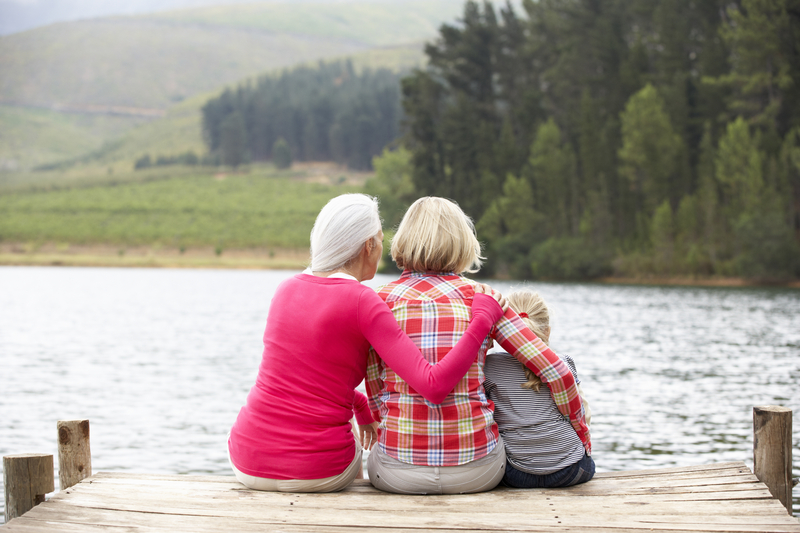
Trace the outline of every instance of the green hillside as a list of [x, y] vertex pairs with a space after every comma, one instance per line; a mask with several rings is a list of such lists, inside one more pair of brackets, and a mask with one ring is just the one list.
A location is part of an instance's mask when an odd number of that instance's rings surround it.
[[[135, 160], [145, 154], [171, 156], [191, 151], [199, 155], [205, 153], [206, 147], [201, 136], [201, 107], [211, 98], [218, 95], [222, 88], [216, 91], [198, 94], [168, 108], [163, 117], [155, 119], [95, 114], [60, 113], [55, 111], [5, 106], [0, 107], [0, 193], [3, 189], [64, 183], [92, 181], [105, 178], [109, 168], [118, 173], [128, 172], [133, 166]], [[420, 46], [413, 44], [372, 50], [351, 57], [356, 69], [384, 67], [396, 70], [408, 68], [421, 64], [423, 56]], [[30, 172], [33, 167], [62, 163], [61, 167], [49, 172]]]
[[57, 161], [61, 161], [77, 157], [100, 148], [108, 139], [115, 138], [143, 123], [143, 119], [135, 117], [64, 113], [44, 109], [34, 109], [0, 105], [0, 173], [19, 170]]
[[275, 3], [194, 9], [145, 16], [116, 17], [57, 24], [0, 38], [0, 170], [0, 185], [47, 182], [58, 178], [53, 174], [18, 175], [38, 166], [70, 161], [113, 168], [129, 166], [140, 154], [173, 154], [192, 150], [200, 154], [205, 148], [200, 137], [200, 109], [207, 98], [247, 78], [301, 64], [352, 56], [357, 67], [407, 68], [423, 63], [422, 42], [435, 34], [437, 25], [458, 15], [462, 1], [425, 2], [413, 0], [391, 3], [341, 2], [322, 4]]
[[181, 247], [212, 246], [222, 248], [307, 248], [309, 231], [319, 210], [333, 196], [358, 189], [354, 185], [313, 183], [303, 171], [276, 171], [269, 167], [257, 167], [246, 173], [221, 176], [207, 170], [170, 169], [169, 174], [159, 170], [140, 172], [106, 184], [47, 191], [18, 191], [0, 195], [0, 242], [32, 243], [109, 244], [120, 246], [155, 245], [177, 248]]

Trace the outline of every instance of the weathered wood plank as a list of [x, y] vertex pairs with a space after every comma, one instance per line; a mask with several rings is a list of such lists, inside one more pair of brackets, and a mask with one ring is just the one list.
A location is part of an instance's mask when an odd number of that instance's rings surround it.
[[742, 462], [733, 462], [709, 464], [680, 467], [659, 468], [649, 469], [608, 472], [597, 473], [594, 479], [615, 478], [658, 476], [673, 474], [678, 474], [680, 475], [692, 472], [702, 472], [733, 469], [742, 469], [749, 472], [749, 468]]
[[771, 495], [764, 484], [753, 480], [753, 474], [740, 462], [684, 469], [662, 469], [659, 475], [651, 473], [626, 476], [599, 476], [589, 484], [563, 489], [518, 490], [501, 488], [483, 494], [446, 496], [403, 496], [378, 492], [366, 480], [358, 481], [342, 493], [328, 494], [271, 493], [247, 490], [232, 477], [123, 474], [100, 473], [81, 482], [6, 525], [3, 530], [25, 532], [54, 531], [136, 531], [190, 531], [216, 533], [222, 531], [285, 531], [289, 533], [356, 533], [379, 528], [387, 533], [417, 533], [424, 530], [445, 533], [512, 531], [586, 531], [592, 533], [693, 532], [800, 533], [800, 526]]
[[[583, 505], [587, 502], [609, 502], [645, 501], [649, 502], [732, 501], [739, 507], [742, 500], [756, 500], [748, 505], [757, 506], [761, 500], [772, 501], [768, 491], [763, 485], [753, 484], [750, 490], [718, 492], [707, 490], [696, 493], [660, 493], [648, 491], [628, 495], [606, 494], [587, 495], [566, 490], [531, 490], [497, 489], [487, 494], [451, 496], [402, 496], [376, 492], [346, 492], [330, 495], [268, 493], [246, 490], [210, 491], [201, 486], [179, 490], [162, 485], [155, 487], [136, 487], [137, 501], [156, 502], [181, 502], [186, 499], [184, 494], [191, 490], [191, 501], [198, 505], [221, 502], [247, 502], [258, 499], [261, 506], [282, 505], [302, 500], [303, 504], [328, 507], [373, 508], [377, 505], [398, 508], [410, 507], [433, 506], [437, 508], [462, 508], [467, 511], [477, 504], [490, 508], [485, 512], [505, 512], [502, 504], [539, 504], [548, 501], [568, 501]], [[119, 491], [116, 487], [108, 486], [84, 490], [79, 484], [68, 493], [56, 497], [65, 497], [71, 493], [70, 501], [77, 505], [92, 505], [96, 502], [104, 502], [108, 505], [118, 502], [131, 503], [130, 491]]]
[[[419, 527], [407, 520], [392, 522], [396, 517], [387, 515], [386, 520], [365, 526], [361, 524], [330, 524], [326, 515], [317, 515], [316, 521], [287, 524], [277, 520], [261, 520], [243, 516], [217, 517], [152, 513], [130, 513], [101, 509], [76, 509], [62, 504], [36, 509], [29, 514], [9, 524], [8, 529], [12, 531], [36, 531], [34, 525], [45, 526], [47, 531], [75, 531], [80, 529], [71, 526], [78, 523], [85, 528], [88, 523], [107, 528], [134, 527], [137, 532], [147, 529], [165, 531], [237, 531], [274, 530], [326, 532], [330, 531], [345, 532], [375, 528], [388, 529], [394, 532], [419, 531]], [[687, 531], [736, 531], [745, 532], [778, 531], [797, 532], [798, 526], [783, 527], [781, 523], [746, 523], [736, 517], [713, 517], [709, 523], [704, 516], [683, 518], [676, 521], [666, 521], [661, 517], [640, 515], [634, 518], [616, 516], [605, 519], [584, 513], [579, 517], [558, 516], [547, 521], [531, 519], [523, 513], [515, 513], [520, 519], [517, 524], [472, 525], [467, 527], [450, 522], [451, 516], [441, 516], [442, 525], [438, 527], [428, 525], [425, 529], [431, 529], [442, 533], [454, 531], [526, 531], [541, 530], [620, 531], [678, 530]], [[23, 522], [28, 526], [23, 529]]]
[[[678, 495], [682, 494], [697, 495], [697, 499], [746, 499], [770, 497], [764, 485], [749, 478], [743, 478], [740, 483], [704, 484], [684, 485], [678, 482], [676, 487], [670, 487], [668, 483], [640, 486], [636, 486], [639, 482], [634, 480], [627, 486], [618, 482], [611, 485], [602, 481], [592, 481], [586, 484], [564, 489], [548, 489], [549, 494], [567, 494], [571, 497], [598, 495], [602, 496], [615, 495]], [[149, 491], [163, 490], [172, 492], [184, 490], [196, 490], [200, 485], [188, 479], [173, 481], [156, 480], [149, 484], [146, 478], [128, 478], [125, 483], [116, 483], [112, 480], [93, 478], [87, 481], [94, 484], [93, 492], [100, 494], [134, 490], [140, 490], [144, 487]], [[356, 482], [342, 494], [361, 493], [370, 494], [373, 502], [398, 497], [395, 495], [378, 492], [365, 480]], [[201, 490], [222, 493], [247, 491], [248, 489], [233, 481], [228, 484], [202, 484]], [[521, 490], [519, 498], [529, 498], [532, 491]], [[486, 495], [482, 495], [483, 501], [499, 491], [512, 489], [498, 489]], [[730, 492], [736, 492], [736, 495], [726, 495]]]
[[[396, 497], [406, 505], [390, 505], [384, 510], [370, 506], [367, 500], [354, 505], [354, 499], [338, 500], [339, 504], [330, 506], [324, 503], [336, 503], [337, 498], [325, 498], [320, 495], [299, 495], [277, 503], [270, 493], [256, 493], [252, 499], [241, 501], [218, 501], [217, 505], [203, 498], [193, 498], [191, 506], [185, 502], [161, 501], [159, 513], [202, 516], [211, 519], [246, 518], [280, 524], [289, 523], [313, 525], [323, 518], [325, 523], [331, 525], [368, 527], [375, 524], [400, 524], [423, 528], [435, 528], [447, 524], [451, 527], [493, 529], [499, 527], [506, 529], [519, 529], [521, 524], [533, 522], [539, 524], [578, 519], [573, 515], [590, 516], [594, 525], [619, 522], [621, 516], [628, 520], [626, 527], [641, 524], [639, 517], [646, 515], [651, 523], [663, 522], [668, 524], [676, 522], [716, 524], [765, 525], [788, 524], [800, 530], [788, 515], [775, 514], [775, 507], [768, 513], [749, 511], [735, 502], [687, 505], [672, 503], [627, 502], [608, 498], [598, 502], [598, 498], [587, 498], [582, 501], [572, 501], [567, 498], [541, 502], [537, 505], [518, 505], [506, 506], [504, 511], [495, 511], [491, 505], [446, 506], [441, 504], [454, 497]], [[127, 503], [121, 498], [111, 503], [103, 499], [77, 502], [74, 498], [64, 501], [76, 506], [85, 505], [147, 513], [159, 499], [137, 499], [135, 504]], [[422, 499], [422, 504], [406, 501], [413, 498]], [[481, 509], [479, 518], [474, 516], [477, 508]]]
[[[761, 484], [749, 470], [747, 474], [741, 474], [737, 476], [678, 478], [654, 478], [646, 480], [640, 477], [625, 479], [595, 479], [588, 483], [566, 489], [572, 493], [583, 494], [618, 492], [637, 491], [653, 489], [660, 492], [671, 490], [684, 493], [688, 490], [707, 491], [719, 486], [719, 490], [746, 490], [756, 484]], [[188, 476], [174, 479], [164, 479], [160, 476], [152, 478], [140, 475], [116, 479], [105, 476], [101, 473], [91, 479], [91, 483], [96, 483], [103, 487], [113, 484], [118, 490], [120, 485], [137, 486], [168, 486], [172, 488], [183, 486], [194, 486], [203, 480]], [[209, 490], [227, 491], [232, 489], [247, 490], [231, 477], [229, 483], [217, 482], [210, 484], [205, 484]], [[356, 480], [346, 492], [364, 490], [374, 491], [367, 480]]]

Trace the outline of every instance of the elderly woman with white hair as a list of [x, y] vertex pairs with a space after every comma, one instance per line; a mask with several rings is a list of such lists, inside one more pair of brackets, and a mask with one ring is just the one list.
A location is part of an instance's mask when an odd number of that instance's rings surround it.
[[[347, 194], [332, 199], [319, 213], [311, 234], [311, 266], [306, 271], [280, 283], [271, 302], [264, 337], [264, 351], [257, 378], [231, 430], [228, 443], [230, 461], [237, 479], [250, 489], [289, 492], [329, 492], [343, 489], [359, 474], [363, 447], [374, 443], [376, 426], [364, 395], [355, 390], [365, 376], [367, 358], [371, 345], [418, 394], [434, 403], [441, 402], [466, 373], [493, 323], [502, 316], [503, 297], [486, 294], [488, 287], [477, 285], [470, 322], [463, 339], [435, 366], [428, 363], [408, 336], [401, 330], [391, 311], [372, 289], [359, 283], [374, 277], [382, 252], [383, 235], [376, 199], [360, 194]], [[351, 422], [354, 413], [361, 433], [361, 443], [353, 434]]]

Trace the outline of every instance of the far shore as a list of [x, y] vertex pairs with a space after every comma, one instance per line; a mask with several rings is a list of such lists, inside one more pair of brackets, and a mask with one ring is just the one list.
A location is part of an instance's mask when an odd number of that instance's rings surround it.
[[[308, 248], [294, 249], [277, 248], [219, 249], [211, 246], [179, 248], [154, 246], [76, 245], [56, 244], [35, 245], [16, 243], [0, 243], [0, 266], [54, 266], [87, 267], [156, 268], [246, 269], [304, 270], [310, 261]], [[592, 282], [606, 284], [717, 287], [773, 287], [800, 288], [800, 280], [773, 283], [732, 277], [647, 276], [635, 277], [617, 277], [611, 276], [594, 280]]]

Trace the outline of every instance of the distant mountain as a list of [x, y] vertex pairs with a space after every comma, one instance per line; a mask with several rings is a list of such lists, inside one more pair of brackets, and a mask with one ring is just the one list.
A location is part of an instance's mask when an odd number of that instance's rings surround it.
[[[434, 37], [441, 22], [456, 20], [463, 10], [463, 0], [330, 0], [319, 2], [270, 2], [204, 7], [131, 16], [118, 16], [58, 23], [0, 38], [0, 173], [23, 171], [39, 165], [80, 158], [101, 148], [103, 162], [135, 158], [143, 153], [166, 154], [203, 150], [198, 113], [205, 99], [228, 85], [281, 68], [322, 60], [356, 55], [361, 66], [399, 68], [421, 64], [423, 42]], [[113, 2], [90, 0], [46, 0], [47, 5], [99, 5]], [[206, 0], [159, 0], [160, 7], [176, 2], [200, 2]], [[151, 0], [128, 0], [133, 6], [155, 5]], [[7, 7], [11, 0], [0, 0], [0, 6]]]
[[[204, 6], [240, 4], [275, 1], [280, 0], [122, 0], [0, 0], [0, 35], [7, 35], [59, 22], [80, 20], [119, 15], [132, 15]], [[295, 0], [295, 2], [309, 2], [328, 3], [342, 0]]]
[[160, 111], [191, 95], [212, 90], [268, 70], [331, 57], [339, 57], [376, 48], [420, 43], [434, 36], [442, 21], [456, 19], [462, 8], [462, 0], [371, 2], [356, 2], [239, 4], [234, 6], [216, 6], [146, 15], [112, 17], [60, 23], [0, 38], [0, 103], [70, 111], [129, 113], [144, 116], [157, 116]]

